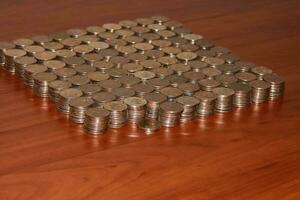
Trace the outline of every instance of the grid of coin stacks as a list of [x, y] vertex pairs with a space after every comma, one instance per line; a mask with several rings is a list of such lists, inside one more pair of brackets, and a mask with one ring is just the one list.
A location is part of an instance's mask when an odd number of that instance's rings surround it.
[[44, 98], [48, 98], [55, 103], [58, 111], [70, 116], [70, 120], [84, 125], [86, 132], [93, 134], [103, 134], [107, 128], [119, 128], [128, 123], [134, 123], [147, 132], [155, 131], [161, 127], [172, 127], [192, 120], [196, 117], [207, 117], [217, 112], [221, 113], [228, 112], [235, 108], [241, 108], [251, 105], [279, 99], [284, 95], [284, 80], [269, 68], [262, 66], [258, 66], [254, 63], [242, 60], [228, 49], [217, 45], [198, 34], [193, 33], [181, 23], [170, 19], [164, 16], [155, 16], [148, 18], [140, 18], [133, 20], [125, 20], [118, 23], [107, 23], [100, 26], [91, 26], [84, 29], [73, 29], [48, 35], [42, 35], [26, 38], [17, 39], [12, 42], [0, 42], [0, 62], [4, 70], [14, 74], [38, 96]]

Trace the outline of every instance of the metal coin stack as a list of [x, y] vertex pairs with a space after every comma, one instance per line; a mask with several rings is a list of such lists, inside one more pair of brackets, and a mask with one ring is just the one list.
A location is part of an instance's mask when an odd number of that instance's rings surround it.
[[101, 92], [94, 94], [92, 97], [92, 98], [97, 106], [103, 108], [104, 103], [110, 102], [116, 100], [117, 97], [111, 93], [109, 92]]
[[70, 112], [69, 113], [70, 119], [76, 123], [84, 123], [85, 113], [88, 107], [92, 106], [94, 102], [90, 97], [77, 97], [79, 98], [74, 98], [70, 100], [69, 104], [70, 108]]
[[109, 111], [110, 111], [109, 123], [109, 127], [112, 128], [119, 128], [123, 126], [124, 126], [127, 121], [127, 109], [128, 109], [127, 105], [120, 101], [113, 101], [105, 103], [104, 102], [103, 108]]
[[97, 107], [93, 107], [95, 108], [88, 108], [85, 113], [84, 122], [84, 127], [87, 132], [91, 134], [100, 134], [105, 132], [108, 126], [110, 112], [104, 109]]
[[233, 101], [233, 105], [236, 107], [244, 107], [249, 105], [251, 98], [251, 91], [252, 89], [250, 85], [249, 84], [237, 83], [231, 83], [229, 86], [229, 88], [233, 89], [235, 93], [234, 96]]
[[262, 103], [268, 100], [270, 92], [271, 84], [262, 80], [256, 80], [249, 83], [252, 88], [252, 92], [251, 97], [252, 102], [257, 104]]
[[26, 51], [19, 49], [9, 49], [5, 51], [4, 50], [4, 55], [5, 63], [3, 69], [4, 69], [9, 72], [14, 73], [15, 71], [15, 59], [19, 58], [26, 55]]
[[70, 88], [71, 87], [71, 83], [66, 81], [59, 80], [55, 80], [55, 81], [50, 82], [48, 88], [48, 93], [49, 99], [55, 102], [57, 102], [59, 92], [64, 89]]
[[231, 111], [233, 106], [233, 98], [235, 91], [229, 88], [220, 87], [216, 87], [218, 88], [214, 88], [212, 92], [216, 94], [217, 96], [216, 104], [215, 107], [215, 111], [220, 113], [227, 112]]
[[160, 93], [149, 93], [144, 96], [144, 97], [147, 102], [146, 111], [146, 117], [149, 118], [154, 119], [158, 119], [159, 115], [159, 110], [160, 104], [166, 101], [168, 97]]
[[284, 93], [285, 86], [285, 82], [283, 78], [276, 74], [272, 73], [273, 74], [267, 74], [263, 76], [263, 79], [267, 82], [271, 84], [270, 90], [269, 97], [270, 100], [274, 100], [282, 97]]
[[124, 99], [124, 103], [128, 106], [128, 119], [129, 121], [134, 123], [138, 123], [144, 118], [145, 114], [145, 107], [147, 103], [148, 102], [144, 99], [140, 97], [128, 97]]
[[49, 83], [57, 79], [57, 76], [54, 74], [50, 72], [41, 72], [43, 73], [38, 73], [33, 75], [34, 84], [33, 85], [33, 91], [35, 95], [42, 97], [48, 97], [48, 89]]
[[253, 103], [276, 100], [284, 96], [285, 80], [268, 68], [248, 61], [241, 60], [239, 56], [227, 48], [220, 46], [198, 34], [194, 33], [181, 23], [162, 16], [155, 16], [147, 18], [140, 18], [132, 20], [124, 20], [117, 23], [107, 23], [100, 26], [90, 26], [85, 28], [75, 28], [52, 34], [17, 39], [12, 42], [0, 42], [0, 64], [3, 69], [14, 74], [23, 81], [25, 85], [32, 87], [34, 95], [48, 98], [56, 104], [57, 109], [66, 114], [70, 114], [70, 119], [77, 123], [85, 123], [84, 127], [89, 132], [95, 134], [104, 132], [107, 127], [116, 128], [122, 127], [128, 121], [133, 122], [146, 132], [157, 130], [160, 126], [171, 127], [184, 122], [192, 120], [195, 116], [207, 117], [216, 112], [228, 112], [234, 107], [243, 108]]
[[43, 65], [37, 64], [31, 64], [33, 65], [29, 65], [25, 68], [24, 75], [24, 84], [30, 87], [33, 87], [34, 84], [33, 75], [36, 74], [40, 73], [45, 72], [47, 71], [47, 67]]
[[73, 88], [66, 88], [68, 89], [64, 89], [59, 92], [57, 101], [56, 103], [57, 109], [65, 114], [69, 114], [70, 108], [69, 104], [72, 99], [77, 98], [83, 95], [83, 94], [79, 89]]
[[184, 123], [185, 122], [189, 121], [195, 118], [196, 110], [197, 105], [201, 102], [200, 101], [194, 97], [187, 96], [183, 96], [178, 98], [177, 97], [176, 101], [181, 104], [182, 104], [183, 108], [183, 112], [181, 114], [180, 122]]
[[173, 127], [179, 124], [180, 123], [181, 115], [182, 111], [183, 113], [183, 106], [180, 104], [176, 102], [165, 102], [160, 105], [159, 118], [159, 119], [161, 126], [168, 127]]
[[200, 101], [197, 107], [197, 115], [201, 117], [206, 117], [213, 114], [215, 109], [215, 104], [217, 99], [217, 95], [212, 92], [206, 91], [198, 91], [198, 92], [194, 94], [194, 98], [195, 97]]

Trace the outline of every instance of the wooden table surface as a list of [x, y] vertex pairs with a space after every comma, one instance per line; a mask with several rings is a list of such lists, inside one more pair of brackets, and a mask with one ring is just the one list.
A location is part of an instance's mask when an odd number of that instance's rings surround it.
[[53, 104], [33, 96], [30, 90], [25, 88], [21, 82], [7, 72], [0, 71], [0, 199], [5, 200], [12, 199], [31, 200], [36, 199], [67, 200], [82, 199], [121, 200], [125, 199], [136, 200], [148, 199], [187, 200], [300, 200], [300, 58], [300, 0], [250, 0], [246, 1], [236, 0], [221, 1], [201, 0], [165, 0], [133, 1], [65, 0], [61, 1], [45, 0], [28, 0], [24, 1], [0, 0], [0, 40], [8, 40], [59, 31], [76, 27], [85, 27], [89, 25], [100, 25], [104, 23], [158, 14], [165, 15], [182, 22], [196, 32], [203, 35], [220, 45], [230, 48], [244, 59], [269, 67], [285, 77], [287, 86], [284, 101], [256, 106], [222, 115], [216, 115], [205, 120], [199, 120], [171, 129], [163, 129], [149, 136], [130, 125], [118, 130], [109, 130], [104, 136], [92, 137], [84, 133], [81, 127], [69, 121], [64, 115], [57, 112]]

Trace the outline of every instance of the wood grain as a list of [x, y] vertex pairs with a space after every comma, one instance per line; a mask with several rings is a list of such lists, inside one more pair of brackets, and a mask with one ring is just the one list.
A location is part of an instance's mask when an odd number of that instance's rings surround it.
[[86, 135], [80, 126], [73, 123], [57, 112], [53, 104], [32, 95], [31, 91], [13, 76], [0, 70], [0, 200], [20, 199], [24, 200], [43, 199], [60, 200], [64, 199], [139, 200], [143, 199], [204, 200], [220, 199], [225, 200], [300, 200], [300, 194], [300, 89], [299, 85], [300, 75], [300, 28], [299, 24], [300, 12], [298, 0], [258, 0], [252, 1], [230, 0], [226, 1], [196, 0], [160, 0], [144, 1], [122, 0], [118, 1], [94, 0], [67, 0], [61, 1], [39, 0], [1, 0], [0, 5], [0, 40], [9, 40], [73, 28], [159, 14], [181, 21], [194, 31], [207, 37], [220, 45], [230, 48], [244, 59], [268, 66], [285, 77], [287, 85], [286, 95], [284, 101], [255, 106], [222, 115], [216, 115], [205, 120], [199, 120], [170, 129], [162, 129], [154, 134], [147, 135], [130, 125], [118, 130], [109, 130], [107, 134], [97, 137]]

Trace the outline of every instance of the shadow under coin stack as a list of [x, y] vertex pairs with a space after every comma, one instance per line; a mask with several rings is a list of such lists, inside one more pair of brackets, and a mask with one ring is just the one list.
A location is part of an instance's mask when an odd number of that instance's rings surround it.
[[92, 134], [104, 133], [107, 128], [120, 128], [129, 122], [148, 133], [157, 130], [161, 127], [173, 127], [200, 117], [204, 120], [215, 113], [225, 113], [235, 109], [241, 109], [254, 104], [259, 105], [264, 102], [278, 100], [284, 96], [285, 80], [269, 68], [244, 60], [227, 48], [220, 46], [198, 34], [194, 33], [181, 23], [163, 16], [154, 16], [147, 18], [140, 18], [132, 20], [124, 20], [117, 23], [107, 23], [100, 26], [90, 26], [86, 28], [74, 28], [61, 32], [29, 38], [23, 38], [17, 39], [12, 42], [0, 42], [0, 64], [2, 69], [16, 75], [36, 96], [49, 98], [56, 106], [59, 111], [67, 115], [75, 123], [83, 124], [86, 131]]

